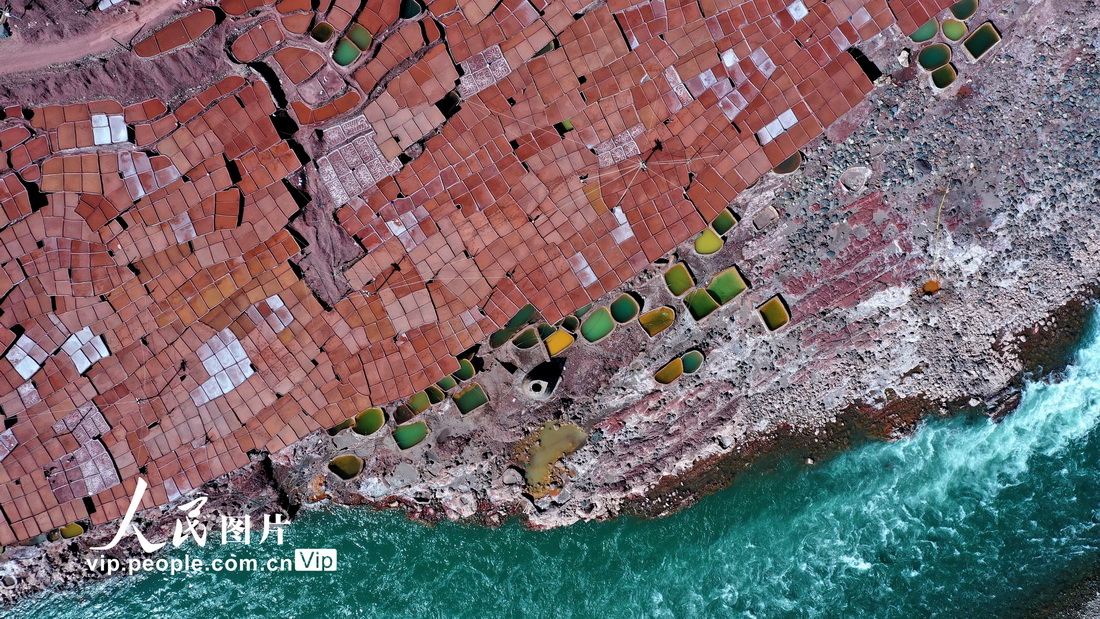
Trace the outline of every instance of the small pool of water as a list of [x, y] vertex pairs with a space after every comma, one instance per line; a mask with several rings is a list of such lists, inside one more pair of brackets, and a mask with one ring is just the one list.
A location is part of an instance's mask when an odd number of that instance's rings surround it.
[[967, 33], [967, 27], [962, 21], [955, 19], [946, 19], [942, 25], [942, 31], [945, 37], [952, 41], [958, 41]]
[[320, 22], [311, 31], [311, 37], [317, 41], [323, 43], [328, 41], [334, 35], [334, 30], [332, 26], [326, 22]]
[[355, 45], [360, 51], [366, 51], [370, 46], [373, 38], [370, 32], [360, 24], [354, 24], [348, 32], [347, 36]]
[[707, 287], [707, 289], [719, 303], [724, 305], [736, 297], [748, 287], [742, 276], [736, 267], [732, 267], [715, 275]]
[[428, 434], [428, 428], [425, 422], [418, 422], [399, 426], [392, 433], [394, 440], [401, 449], [408, 449], [420, 443]]
[[785, 304], [778, 295], [771, 298], [759, 308], [759, 312], [765, 324], [770, 331], [774, 331], [789, 322], [790, 316]]
[[779, 164], [773, 170], [776, 174], [783, 175], [790, 174], [798, 170], [802, 163], [803, 159], [801, 152], [796, 151], [795, 153]]
[[730, 230], [738, 221], [736, 216], [727, 208], [722, 210], [711, 223], [712, 228], [720, 235], [724, 234]]
[[361, 52], [351, 40], [347, 38], [343, 38], [337, 44], [333, 54], [333, 58], [336, 63], [341, 66], [348, 66], [357, 60]]
[[1001, 36], [995, 26], [990, 22], [986, 22], [974, 31], [966, 40], [964, 46], [968, 52], [975, 60], [979, 59], [998, 43], [1001, 41]]
[[671, 293], [675, 296], [681, 296], [694, 286], [694, 280], [684, 264], [678, 263], [665, 272], [664, 277], [666, 283]]
[[607, 308], [601, 307], [592, 313], [581, 325], [580, 330], [583, 337], [589, 342], [596, 342], [602, 339], [611, 333], [615, 327], [615, 323], [611, 314]]
[[559, 354], [572, 345], [575, 340], [574, 336], [564, 329], [559, 329], [547, 337], [544, 342], [547, 349], [547, 353], [551, 356]]
[[361, 472], [363, 464], [362, 460], [358, 456], [347, 454], [335, 457], [328, 465], [329, 470], [343, 480], [349, 480], [355, 477]]
[[671, 326], [675, 319], [675, 312], [671, 307], [664, 306], [645, 313], [639, 316], [639, 322], [642, 327], [651, 338]]
[[707, 255], [714, 254], [722, 248], [724, 243], [722, 239], [712, 228], [708, 227], [696, 238], [694, 245], [694, 250], [701, 255]]
[[962, 20], [968, 19], [974, 15], [977, 10], [979, 4], [978, 0], [961, 0], [953, 4], [950, 8], [952, 15], [956, 18]]
[[947, 45], [938, 43], [926, 47], [919, 52], [918, 57], [919, 64], [924, 68], [931, 71], [947, 64], [951, 58], [951, 49]]
[[945, 88], [953, 83], [957, 77], [957, 71], [950, 63], [932, 72], [931, 77], [935, 87], [941, 89]]
[[679, 378], [684, 373], [684, 366], [681, 358], [676, 358], [657, 371], [654, 375], [654, 379], [661, 384], [670, 384]]
[[454, 396], [454, 400], [461, 413], [465, 414], [470, 412], [487, 403], [489, 399], [482, 387], [478, 384], [474, 383]]
[[380, 408], [374, 408], [373, 407], [365, 410], [356, 416], [353, 431], [362, 435], [368, 435], [372, 434], [382, 427], [385, 422], [385, 416], [384, 411]]
[[685, 297], [685, 302], [692, 317], [697, 321], [701, 320], [719, 308], [719, 304], [715, 298], [705, 289], [695, 289]]
[[695, 373], [702, 365], [705, 358], [702, 352], [696, 350], [692, 350], [684, 354], [681, 358], [684, 373]]
[[614, 301], [610, 306], [610, 311], [615, 321], [621, 324], [630, 321], [638, 314], [640, 307], [636, 299], [628, 294], [623, 294]]
[[912, 34], [909, 37], [915, 42], [925, 42], [931, 40], [936, 35], [937, 29], [937, 22], [935, 18], [932, 18]]

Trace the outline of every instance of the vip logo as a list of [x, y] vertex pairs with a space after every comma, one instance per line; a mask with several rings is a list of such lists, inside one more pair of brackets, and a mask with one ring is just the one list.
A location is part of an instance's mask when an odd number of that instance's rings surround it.
[[337, 567], [337, 551], [334, 549], [296, 549], [294, 557], [294, 566], [296, 571], [336, 571]]

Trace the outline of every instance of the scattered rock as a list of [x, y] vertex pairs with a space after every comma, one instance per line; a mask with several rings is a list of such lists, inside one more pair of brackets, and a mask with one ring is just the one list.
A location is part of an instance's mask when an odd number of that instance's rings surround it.
[[854, 193], [859, 193], [864, 189], [872, 174], [871, 168], [862, 166], [856, 166], [848, 169], [840, 176], [840, 182], [845, 189]]

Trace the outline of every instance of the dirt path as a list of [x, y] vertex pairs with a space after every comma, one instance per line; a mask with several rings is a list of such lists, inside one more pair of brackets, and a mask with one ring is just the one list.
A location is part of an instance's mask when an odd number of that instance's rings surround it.
[[[54, 65], [71, 62], [117, 49], [120, 42], [127, 43], [145, 27], [159, 23], [180, 8], [180, 4], [171, 0], [150, 0], [147, 4], [119, 13], [106, 16], [92, 14], [73, 18], [87, 20], [89, 29], [85, 34], [58, 39], [48, 39], [26, 44], [19, 35], [20, 27], [34, 27], [34, 21], [14, 21], [15, 34], [11, 37], [0, 41], [0, 76], [39, 70]], [[28, 20], [33, 19], [33, 15], [27, 15]]]

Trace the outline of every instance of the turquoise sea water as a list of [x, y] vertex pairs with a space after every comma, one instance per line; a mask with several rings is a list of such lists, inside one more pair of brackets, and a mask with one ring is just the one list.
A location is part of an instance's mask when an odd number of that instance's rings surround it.
[[[747, 475], [732, 487], [679, 514], [659, 520], [583, 524], [549, 532], [531, 532], [513, 524], [493, 531], [450, 524], [430, 527], [409, 523], [397, 514], [348, 509], [307, 515], [290, 527], [284, 552], [260, 545], [238, 555], [265, 558], [289, 553], [291, 548], [337, 548], [338, 572], [162, 575], [118, 579], [79, 591], [38, 598], [16, 610], [22, 616], [67, 617], [366, 616], [647, 616], [842, 617], [1005, 616], [1095, 561], [1100, 543], [1100, 338], [1094, 328], [1062, 383], [1029, 385], [1019, 410], [1000, 423], [962, 418], [930, 421], [910, 440], [864, 445], [812, 468], [793, 461]], [[209, 560], [230, 554], [216, 542], [195, 555]]]

